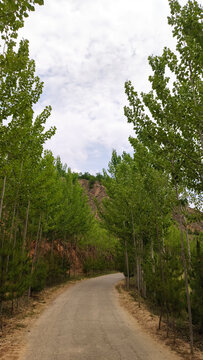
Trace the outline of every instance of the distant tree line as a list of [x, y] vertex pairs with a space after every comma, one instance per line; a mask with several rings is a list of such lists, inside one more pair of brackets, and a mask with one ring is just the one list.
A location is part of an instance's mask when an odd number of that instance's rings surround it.
[[103, 174], [99, 173], [96, 173], [96, 175], [93, 175], [88, 172], [82, 173], [81, 171], [78, 175], [79, 180], [80, 179], [83, 179], [88, 180], [89, 187], [90, 189], [93, 188], [94, 184], [98, 181], [98, 182], [102, 183], [102, 181], [104, 178]]

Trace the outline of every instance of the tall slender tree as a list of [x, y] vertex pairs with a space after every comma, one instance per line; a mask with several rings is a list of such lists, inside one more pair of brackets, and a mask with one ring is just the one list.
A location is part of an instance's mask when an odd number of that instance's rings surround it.
[[[202, 65], [202, 49], [201, 38], [202, 30], [200, 23], [202, 12], [201, 6], [195, 1], [189, 1], [182, 8], [177, 0], [170, 0], [171, 15], [168, 19], [169, 23], [173, 28], [173, 35], [177, 40], [176, 54], [166, 47], [161, 56], [150, 56], [148, 60], [154, 74], [148, 78], [151, 83], [152, 89], [149, 93], [141, 93], [141, 99], [130, 82], [126, 82], [125, 87], [129, 102], [129, 106], [124, 109], [129, 122], [133, 123], [136, 134], [139, 140], [153, 152], [156, 166], [161, 167], [170, 174], [172, 182], [176, 190], [177, 201], [179, 208], [179, 220], [182, 254], [181, 256], [184, 270], [190, 328], [190, 334], [191, 352], [193, 352], [193, 344], [192, 321], [190, 298], [188, 280], [188, 273], [183, 241], [183, 227], [181, 197], [180, 195], [184, 187], [186, 187], [197, 193], [201, 191], [202, 187], [202, 125], [200, 119], [200, 108], [202, 93], [202, 81], [201, 77]], [[166, 76], [166, 69], [170, 70], [174, 77], [173, 84], [170, 83], [170, 77]], [[146, 107], [149, 111], [150, 115], [145, 111]]]

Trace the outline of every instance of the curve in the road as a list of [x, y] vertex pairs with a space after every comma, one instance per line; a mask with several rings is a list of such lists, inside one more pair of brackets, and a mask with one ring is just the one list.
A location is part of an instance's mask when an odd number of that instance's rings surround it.
[[68, 289], [54, 301], [38, 320], [28, 336], [26, 349], [24, 355], [20, 360], [167, 360], [178, 359], [172, 353], [157, 343], [141, 330], [141, 329], [119, 305], [114, 287], [117, 282], [123, 278], [123, 274], [113, 274], [95, 278], [81, 282]]

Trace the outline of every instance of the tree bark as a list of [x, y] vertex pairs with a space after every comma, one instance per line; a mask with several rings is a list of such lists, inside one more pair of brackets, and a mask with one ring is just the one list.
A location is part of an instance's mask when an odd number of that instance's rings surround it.
[[144, 277], [143, 275], [144, 273], [142, 267], [143, 251], [144, 249], [143, 244], [143, 240], [141, 237], [140, 244], [140, 255], [141, 253], [140, 258], [140, 284], [141, 294], [144, 298], [145, 296], [146, 290], [146, 286], [144, 281]]
[[188, 255], [189, 264], [191, 267], [191, 257], [190, 244], [188, 230], [187, 226], [187, 222], [186, 217], [184, 217], [185, 227], [186, 239], [187, 243], [187, 247]]
[[6, 182], [6, 176], [4, 176], [2, 191], [0, 205], [0, 222], [2, 218], [2, 216], [3, 204], [5, 192]]
[[[14, 226], [15, 220], [16, 208], [16, 204], [15, 202], [14, 206], [12, 219], [10, 231], [9, 242], [8, 241], [9, 245], [11, 245], [13, 233]], [[6, 266], [6, 273], [8, 273], [8, 268], [10, 256], [8, 253], [7, 257]]]
[[137, 289], [137, 275], [136, 266], [137, 256], [136, 241], [135, 230], [134, 221], [133, 212], [131, 211], [132, 222], [133, 236], [133, 243], [135, 255], [134, 271], [134, 281], [135, 289]]
[[[32, 260], [31, 275], [32, 276], [34, 269], [37, 258], [37, 252], [39, 240], [41, 225], [41, 214], [40, 216], [38, 226], [37, 234], [36, 238], [35, 247], [34, 254]], [[28, 290], [28, 299], [30, 298], [31, 292], [31, 285]]]
[[141, 297], [140, 290], [140, 258], [138, 254], [137, 256], [137, 264], [136, 262], [137, 270], [137, 283], [138, 297], [138, 301], [139, 309], [141, 304], [140, 301], [140, 295]]
[[155, 273], [155, 269], [154, 258], [154, 244], [152, 240], [151, 244], [151, 248], [150, 246], [151, 253], [152, 265], [152, 273]]
[[14, 240], [13, 245], [13, 249], [15, 249], [16, 245], [17, 234], [18, 226], [18, 209], [16, 213], [15, 225]]
[[189, 264], [191, 267], [191, 257], [190, 244], [188, 230], [186, 227], [186, 234], [187, 246], [188, 254]]
[[127, 274], [126, 279], [126, 289], [129, 290], [129, 281], [130, 277], [129, 274], [129, 261], [128, 257], [127, 244], [126, 239], [125, 241], [125, 254], [126, 270]]
[[27, 231], [28, 225], [29, 209], [30, 207], [30, 200], [28, 200], [28, 203], [26, 211], [26, 216], [24, 228], [23, 237], [23, 241], [22, 250], [24, 256], [24, 253], [26, 242]]
[[192, 319], [191, 304], [189, 290], [188, 278], [187, 269], [187, 265], [186, 261], [184, 248], [183, 233], [182, 213], [182, 209], [181, 205], [179, 201], [179, 196], [177, 187], [177, 183], [176, 186], [176, 196], [177, 200], [179, 203], [179, 211], [180, 213], [178, 217], [179, 227], [180, 231], [181, 247], [181, 257], [183, 266], [185, 282], [186, 295], [187, 299], [188, 314], [189, 322], [189, 328], [190, 340], [190, 344], [191, 354], [193, 354], [193, 336]]
[[16, 203], [15, 203], [13, 211], [12, 221], [10, 230], [9, 243], [11, 243], [13, 234], [14, 225], [15, 221], [16, 209]]
[[159, 322], [158, 329], [160, 330], [161, 329], [161, 325], [163, 310], [163, 306], [161, 302], [161, 307], [160, 311]]
[[54, 245], [54, 239], [55, 238], [54, 234], [55, 236], [54, 232], [54, 230], [52, 234], [51, 248], [51, 259], [53, 259]]
[[159, 234], [159, 226], [157, 220], [157, 210], [156, 213], [156, 235], [159, 248], [160, 266], [161, 277], [161, 281], [163, 289], [163, 299], [161, 299], [161, 310], [159, 322], [159, 330], [161, 326], [161, 322], [162, 318], [165, 308], [166, 308], [167, 313], [168, 311], [166, 303], [166, 299], [165, 284], [165, 276], [164, 272], [163, 263], [162, 251], [163, 245], [161, 244], [161, 240]]

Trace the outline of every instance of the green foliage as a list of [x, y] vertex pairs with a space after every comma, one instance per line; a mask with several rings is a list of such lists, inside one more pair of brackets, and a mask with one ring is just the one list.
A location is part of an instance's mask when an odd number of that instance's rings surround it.
[[202, 247], [203, 239], [202, 232], [200, 236], [195, 237], [196, 245], [197, 246], [192, 249], [192, 259], [191, 278], [191, 282], [192, 294], [191, 298], [192, 302], [193, 318], [194, 323], [198, 324], [200, 333], [203, 333], [203, 309], [202, 305], [201, 300], [203, 297], [203, 245]]
[[[176, 318], [180, 316], [185, 319], [186, 307], [188, 312], [191, 353], [193, 352], [193, 338], [191, 304], [190, 298], [192, 299], [193, 323], [198, 323], [202, 330], [202, 315], [201, 308], [202, 288], [199, 283], [202, 279], [202, 270], [200, 265], [199, 256], [194, 257], [194, 250], [189, 241], [184, 238], [188, 218], [186, 209], [188, 202], [188, 189], [191, 193], [195, 204], [201, 201], [202, 179], [203, 133], [201, 120], [202, 88], [202, 65], [203, 61], [202, 50], [202, 6], [196, 1], [187, 1], [186, 5], [182, 7], [177, 0], [169, 0], [171, 14], [168, 21], [172, 28], [173, 36], [177, 39], [176, 53], [165, 47], [161, 56], [149, 56], [149, 64], [152, 71], [149, 80], [152, 89], [147, 93], [138, 94], [130, 81], [126, 81], [125, 88], [129, 104], [124, 109], [128, 122], [133, 124], [136, 137], [130, 137], [130, 142], [134, 149], [134, 157], [135, 163], [134, 178], [138, 181], [129, 181], [124, 165], [124, 156], [118, 157], [114, 151], [109, 169], [113, 179], [108, 180], [107, 185], [109, 198], [103, 208], [103, 218], [106, 224], [120, 239], [125, 238], [125, 254], [133, 251], [128, 247], [131, 242], [130, 237], [134, 239], [134, 251], [137, 270], [136, 277], [138, 291], [140, 295], [148, 296], [161, 307], [161, 311]], [[171, 226], [175, 207], [179, 231]], [[135, 222], [130, 222], [129, 209]], [[122, 167], [125, 180], [119, 172]], [[133, 183], [133, 190], [131, 194], [129, 190]], [[127, 178], [128, 186], [125, 191]], [[186, 295], [184, 295], [184, 281]]]
[[[19, 46], [15, 47], [18, 29], [22, 27], [29, 11], [34, 11], [36, 4], [43, 5], [43, 0], [31, 0], [15, 1], [5, 0], [0, 2], [0, 33], [4, 44], [0, 58], [0, 302], [20, 297], [28, 291], [40, 291], [44, 287], [64, 280], [75, 265], [73, 255], [79, 253], [85, 274], [115, 269], [123, 272], [127, 278], [134, 276], [137, 295], [147, 297], [164, 312], [175, 318], [186, 319], [186, 297], [184, 293], [184, 277], [189, 274], [188, 280], [193, 314], [193, 323], [198, 325], [199, 331], [203, 332], [203, 314], [200, 300], [203, 296], [202, 235], [198, 230], [188, 241], [182, 234], [186, 228], [186, 222], [198, 221], [203, 214], [195, 212], [189, 216], [186, 210], [188, 202], [188, 188], [196, 199], [202, 188], [202, 124], [200, 120], [202, 96], [202, 29], [201, 24], [202, 10], [197, 1], [189, 1], [182, 8], [177, 0], [169, 0], [171, 15], [167, 20], [173, 29], [173, 35], [177, 40], [176, 53], [165, 47], [162, 55], [148, 57], [152, 72], [150, 77], [151, 91], [139, 95], [130, 81], [126, 82], [125, 89], [130, 104], [124, 108], [128, 122], [133, 123], [136, 136], [129, 139], [134, 151], [133, 157], [126, 153], [119, 155], [114, 149], [107, 173], [94, 175], [87, 173], [75, 174], [49, 151], [43, 151], [44, 143], [55, 134], [55, 127], [46, 130], [46, 121], [51, 112], [51, 107], [47, 107], [35, 118], [33, 108], [42, 94], [43, 84], [35, 73], [35, 62], [29, 58], [29, 45], [27, 40], [20, 41]], [[107, 196], [98, 208], [100, 220], [95, 219], [88, 204], [87, 197], [77, 179], [87, 179], [91, 189], [97, 181], [105, 185]], [[181, 232], [178, 231], [174, 219], [174, 208], [178, 213], [177, 206], [180, 210], [177, 216]], [[185, 256], [186, 270], [181, 266]], [[168, 73], [172, 74], [173, 84], [170, 80]]]
[[97, 273], [101, 273], [104, 271], [110, 271], [115, 269], [114, 259], [109, 259], [103, 255], [104, 256], [100, 255], [101, 256], [96, 256], [96, 258], [91, 257], [91, 256], [86, 258], [83, 263], [83, 273], [87, 275]]
[[31, 282], [31, 290], [35, 292], [39, 292], [40, 291], [45, 287], [46, 283], [47, 275], [48, 271], [48, 267], [46, 263], [41, 259], [38, 259], [37, 266], [36, 266], [32, 275]]
[[[31, 263], [30, 258], [24, 255], [23, 256], [21, 251], [17, 250], [12, 254], [9, 250], [4, 248], [4, 255], [2, 250], [0, 255], [1, 261], [1, 284], [0, 299], [1, 301], [6, 300], [18, 298], [22, 296], [25, 292], [29, 288], [31, 276], [30, 277]], [[8, 265], [8, 256], [10, 256], [9, 261], [9, 268]]]
[[[200, 21], [202, 13], [201, 6], [195, 1], [189, 1], [182, 9], [177, 0], [169, 1], [171, 9], [171, 17], [169, 17], [169, 24], [173, 26], [173, 35], [177, 40], [177, 53], [173, 53], [170, 49], [164, 48], [162, 56], [149, 56], [149, 62], [153, 73], [149, 78], [152, 89], [149, 93], [143, 93], [139, 96], [132, 85], [130, 81], [125, 83], [125, 90], [128, 97], [129, 106], [125, 108], [125, 114], [129, 122], [133, 123], [137, 138], [146, 146], [152, 150], [155, 156], [154, 160], [156, 165], [160, 166], [170, 172], [174, 184], [182, 184], [193, 190], [200, 192], [202, 188], [202, 176], [201, 161], [203, 148], [202, 127], [200, 120], [202, 96], [202, 46], [199, 41], [202, 31], [197, 37], [197, 29], [200, 29]], [[169, 71], [174, 76], [173, 84], [170, 84], [170, 78], [165, 74]]]
[[17, 32], [19, 28], [23, 27], [24, 23], [24, 18], [28, 17], [29, 11], [34, 11], [35, 9], [35, 4], [41, 5], [45, 4], [43, 0], [24, 0], [18, 1], [6, 0], [2, 0], [0, 4], [0, 28], [1, 38], [4, 40], [8, 41], [8, 39], [13, 38], [15, 39], [17, 36]]
[[89, 188], [92, 189], [96, 181], [100, 182], [101, 183], [103, 181], [104, 177], [102, 174], [98, 173], [97, 172], [96, 176], [92, 175], [87, 172], [86, 171], [83, 175], [83, 173], [79, 173], [78, 176], [79, 179], [83, 179], [88, 180], [89, 184]]
[[115, 257], [116, 259], [116, 253], [115, 249], [118, 242], [116, 238], [112, 236], [110, 232], [106, 230], [98, 220], [94, 219], [91, 227], [87, 233], [79, 242], [80, 248], [85, 250], [85, 256], [82, 262], [83, 264], [83, 272], [87, 274], [96, 272], [96, 273], [109, 270], [114, 270], [116, 266]]
[[70, 263], [68, 259], [67, 258], [63, 258], [60, 254], [55, 254], [54, 257], [50, 256], [49, 252], [46, 256], [46, 259], [48, 268], [47, 275], [46, 284], [51, 285], [59, 283], [63, 281], [67, 278], [68, 274], [68, 272], [70, 269]]
[[[43, 5], [43, 0], [31, 0], [15, 1], [5, 0], [0, 2], [0, 30], [3, 47], [0, 56], [0, 302], [19, 297], [28, 292], [39, 291], [47, 284], [52, 284], [65, 279], [70, 269], [71, 256], [70, 249], [78, 247], [87, 238], [87, 234], [93, 233], [92, 229], [95, 225], [94, 218], [83, 190], [78, 181], [78, 175], [71, 172], [67, 165], [63, 165], [59, 156], [55, 159], [50, 150], [43, 151], [44, 143], [55, 134], [55, 127], [46, 130], [46, 121], [51, 112], [51, 107], [47, 106], [39, 115], [35, 117], [33, 106], [39, 101], [43, 88], [43, 84], [35, 73], [35, 62], [29, 58], [29, 44], [27, 40], [21, 40], [16, 47], [16, 40], [18, 33], [30, 11], [34, 11], [36, 4]], [[96, 179], [101, 178], [101, 174], [97, 174]]]

